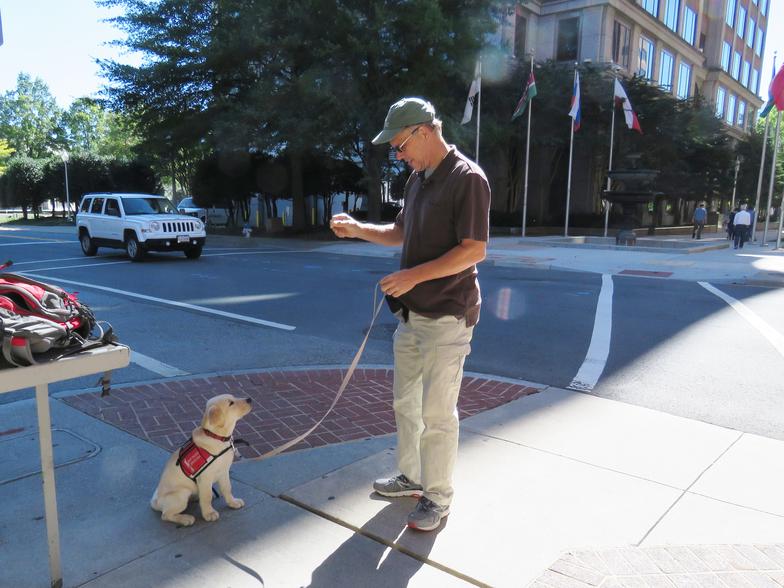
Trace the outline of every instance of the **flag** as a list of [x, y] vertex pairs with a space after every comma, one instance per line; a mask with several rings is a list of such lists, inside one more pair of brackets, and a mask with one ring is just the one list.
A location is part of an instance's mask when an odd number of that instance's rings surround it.
[[481, 90], [481, 66], [479, 61], [477, 61], [474, 78], [471, 83], [464, 111], [463, 119], [462, 119], [461, 124], [465, 124], [471, 121], [473, 113], [474, 105]]
[[575, 70], [575, 76], [574, 80], [573, 93], [571, 100], [571, 108], [568, 115], [573, 118], [573, 129], [575, 132], [579, 130], [581, 122], [580, 91], [579, 73]]
[[759, 115], [760, 118], [765, 118], [769, 113], [772, 109], [775, 103], [773, 92], [773, 81], [776, 76], [776, 60], [774, 54], [774, 58], [772, 68], [772, 74], [771, 81], [769, 85], [768, 94], [768, 100], [760, 112]]
[[529, 75], [525, 88], [512, 116], [512, 120], [523, 114], [527, 106], [537, 94], [537, 90], [534, 75], [533, 68]]
[[623, 87], [617, 78], [615, 79], [614, 88], [614, 93], [615, 105], [623, 108], [625, 120], [628, 128], [635, 130], [641, 134], [642, 134], [642, 130], [636, 114], [633, 109], [629, 99]]
[[774, 102], [777, 110], [780, 111], [784, 110], [784, 64], [783, 64], [771, 82], [769, 89], [769, 102]]

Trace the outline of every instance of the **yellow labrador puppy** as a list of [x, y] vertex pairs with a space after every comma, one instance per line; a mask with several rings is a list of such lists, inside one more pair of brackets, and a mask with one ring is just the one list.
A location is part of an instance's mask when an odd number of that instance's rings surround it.
[[165, 465], [160, 481], [150, 503], [153, 509], [162, 512], [161, 519], [185, 526], [194, 525], [195, 516], [183, 513], [191, 499], [198, 497], [202, 517], [207, 521], [216, 521], [220, 514], [212, 507], [213, 485], [217, 482], [220, 492], [229, 507], [238, 509], [244, 506], [243, 500], [233, 497], [229, 472], [234, 457], [232, 435], [236, 422], [251, 411], [251, 398], [239, 399], [227, 393], [212, 398], [208, 401], [201, 425], [193, 430], [191, 439], [178, 451], [174, 452]]

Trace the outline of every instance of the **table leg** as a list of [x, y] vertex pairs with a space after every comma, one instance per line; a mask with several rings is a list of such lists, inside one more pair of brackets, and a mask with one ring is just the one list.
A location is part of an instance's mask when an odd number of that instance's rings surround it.
[[38, 384], [36, 388], [36, 398], [38, 421], [43, 486], [45, 506], [45, 516], [47, 531], [51, 584], [51, 588], [61, 588], [63, 583], [60, 559], [59, 530], [54, 471], [54, 466], [51, 423], [48, 390], [47, 384]]

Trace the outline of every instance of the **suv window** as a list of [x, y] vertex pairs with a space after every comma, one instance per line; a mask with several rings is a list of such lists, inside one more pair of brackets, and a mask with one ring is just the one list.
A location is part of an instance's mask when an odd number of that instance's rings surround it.
[[82, 202], [80, 207], [80, 211], [85, 213], [89, 211], [90, 205], [92, 201], [93, 200], [89, 198], [85, 198]]
[[177, 214], [176, 210], [168, 199], [162, 198], [150, 197], [148, 198], [122, 198], [122, 202], [126, 215], [155, 214]]
[[106, 200], [105, 214], [111, 216], [119, 217], [121, 216], [118, 199], [111, 198]]
[[90, 212], [96, 214], [100, 214], [102, 210], [104, 199], [105, 198], [94, 198], [92, 204], [92, 206]]
[[195, 207], [195, 206], [191, 197], [188, 197], [184, 198], [180, 201], [179, 206], [184, 208], [185, 207], [191, 208]]

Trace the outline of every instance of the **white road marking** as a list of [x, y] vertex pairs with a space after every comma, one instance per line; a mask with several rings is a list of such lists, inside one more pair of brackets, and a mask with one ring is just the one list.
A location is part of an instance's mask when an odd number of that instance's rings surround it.
[[699, 285], [723, 300], [736, 311], [763, 335], [784, 358], [784, 336], [769, 325], [753, 311], [740, 301], [728, 295], [706, 282], [699, 281]]
[[46, 241], [19, 242], [7, 243], [0, 243], [0, 247], [12, 246], [33, 245], [45, 245], [57, 243], [65, 243], [69, 241], [57, 240], [48, 240]]
[[612, 307], [613, 283], [611, 274], [602, 274], [602, 287], [598, 298], [594, 326], [591, 341], [584, 361], [577, 374], [569, 385], [569, 389], [581, 391], [589, 391], [594, 388], [602, 374], [608, 358], [611, 339], [612, 325]]
[[148, 370], [165, 377], [182, 376], [189, 375], [189, 372], [184, 371], [159, 361], [153, 358], [132, 350], [131, 353], [130, 361]]
[[13, 267], [21, 265], [26, 265], [46, 263], [66, 261], [83, 260], [85, 256], [78, 256], [80, 257], [59, 258], [53, 259], [49, 259], [37, 261], [14, 262]]
[[293, 331], [297, 327], [289, 325], [237, 314], [196, 305], [184, 303], [117, 289], [60, 278], [52, 278], [47, 276], [43, 276], [26, 271], [20, 272], [31, 277], [46, 281], [70, 284], [87, 288], [99, 290], [134, 298], [145, 300], [167, 305], [225, 317], [235, 320], [279, 329], [289, 331]]

